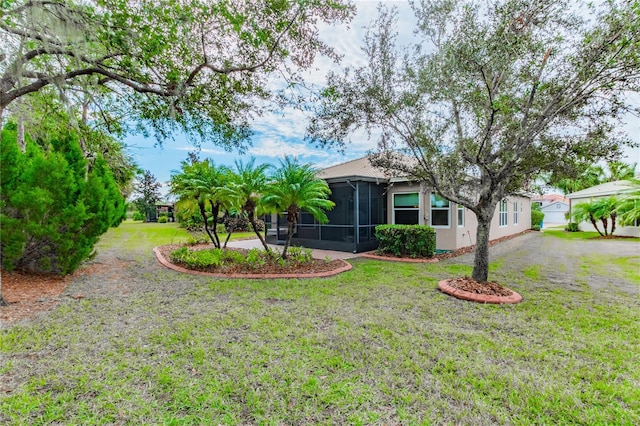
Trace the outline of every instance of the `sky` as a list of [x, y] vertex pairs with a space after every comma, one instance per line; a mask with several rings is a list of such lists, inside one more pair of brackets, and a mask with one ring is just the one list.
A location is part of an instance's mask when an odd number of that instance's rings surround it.
[[[256, 119], [253, 123], [254, 134], [251, 147], [242, 156], [237, 152], [228, 152], [219, 147], [203, 145], [199, 148], [201, 158], [212, 158], [216, 164], [232, 166], [235, 160], [241, 159], [246, 163], [250, 157], [255, 157], [257, 164], [266, 163], [277, 165], [285, 155], [296, 156], [301, 163], [309, 163], [319, 169], [364, 156], [377, 145], [375, 140], [369, 140], [364, 131], [357, 133], [343, 153], [327, 148], [319, 148], [304, 142], [304, 136], [309, 117], [303, 112], [289, 107], [278, 113], [266, 114]], [[350, 24], [339, 27], [331, 26], [320, 26], [320, 37], [343, 56], [342, 63], [336, 66], [328, 58], [318, 57], [306, 76], [307, 85], [322, 87], [328, 72], [347, 66], [360, 66], [365, 64], [364, 56], [361, 49], [365, 33], [365, 28], [377, 15], [377, 7], [379, 3], [397, 7], [400, 24], [398, 28], [398, 41], [400, 45], [410, 44], [413, 38], [414, 16], [406, 0], [386, 1], [355, 0], [357, 12]], [[124, 140], [129, 152], [140, 168], [150, 171], [163, 186], [163, 194], [167, 193], [167, 184], [172, 173], [179, 170], [181, 161], [185, 160], [189, 151], [199, 151], [181, 134], [174, 134], [174, 140], [167, 140], [162, 147], [157, 146], [155, 138], [145, 138], [140, 135], [127, 136]], [[629, 115], [624, 124], [624, 129], [632, 140], [640, 145], [640, 118]], [[640, 164], [640, 148], [626, 150], [624, 161], [630, 163], [636, 162]], [[640, 94], [631, 99], [636, 104], [640, 104]]]

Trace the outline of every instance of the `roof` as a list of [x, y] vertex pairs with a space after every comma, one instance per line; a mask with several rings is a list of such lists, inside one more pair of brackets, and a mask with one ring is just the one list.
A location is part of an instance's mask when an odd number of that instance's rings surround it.
[[578, 198], [597, 197], [615, 195], [631, 191], [633, 187], [630, 181], [620, 181], [608, 182], [578, 191], [567, 195], [567, 198], [572, 199]]
[[550, 209], [554, 211], [559, 208], [558, 207], [552, 208], [552, 206], [556, 206], [559, 204], [564, 206], [568, 208], [569, 206], [569, 204], [563, 201], [555, 201], [557, 202], [553, 202], [545, 204], [544, 204], [540, 207], [542, 211], [549, 209]]
[[566, 200], [564, 195], [556, 194], [544, 194], [546, 195], [541, 195], [533, 197], [531, 201], [540, 201], [549, 203], [553, 203], [558, 201], [566, 203], [569, 201], [567, 200]]
[[372, 179], [386, 181], [390, 178], [383, 170], [375, 167], [371, 164], [368, 157], [362, 157], [357, 159], [349, 161], [325, 168], [318, 172], [318, 177], [328, 180], [343, 179], [347, 180], [350, 178], [353, 180], [363, 179], [367, 180]]

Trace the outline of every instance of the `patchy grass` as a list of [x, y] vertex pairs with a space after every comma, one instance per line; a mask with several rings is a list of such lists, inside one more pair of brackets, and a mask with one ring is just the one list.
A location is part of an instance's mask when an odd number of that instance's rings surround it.
[[[92, 298], [65, 303], [42, 320], [1, 330], [0, 423], [11, 425], [32, 424], [280, 424], [610, 424], [625, 425], [640, 424], [640, 312], [637, 295], [611, 288], [597, 289], [550, 283], [545, 267], [521, 257], [522, 250], [506, 260], [499, 257], [492, 265], [492, 278], [505, 283], [526, 297], [522, 304], [504, 306], [473, 304], [448, 297], [435, 289], [439, 279], [471, 273], [471, 267], [453, 259], [435, 264], [411, 264], [357, 259], [352, 270], [333, 278], [304, 280], [218, 280], [163, 271], [133, 278], [159, 284], [157, 290], [133, 293], [127, 298]], [[164, 237], [146, 225], [110, 231], [101, 244], [131, 247], [136, 239], [146, 246], [174, 243], [183, 236], [169, 232]], [[610, 273], [609, 264], [619, 267], [619, 279], [628, 281], [637, 260], [611, 255], [593, 268], [591, 256], [576, 257], [572, 267], [579, 271], [591, 265], [594, 275]], [[177, 279], [193, 284], [177, 292], [166, 287]], [[580, 242], [558, 240], [564, 253]], [[524, 274], [512, 268], [517, 260], [528, 265]]]
[[[568, 232], [561, 229], [546, 229], [541, 233], [547, 236], [552, 236], [569, 240], [586, 240], [601, 239], [601, 235], [596, 232], [582, 232], [584, 231], [576, 232]], [[640, 242], [640, 238], [630, 237], [617, 238], [616, 241]]]
[[[116, 228], [109, 229], [109, 232], [102, 236], [100, 241], [97, 246], [98, 251], [102, 248], [120, 248], [124, 250], [137, 250], [148, 251], [157, 246], [171, 244], [180, 244], [188, 242], [192, 237], [185, 229], [180, 227], [178, 223], [174, 222], [168, 223], [145, 223], [136, 221], [126, 220]], [[255, 233], [251, 232], [238, 232], [232, 234], [231, 240], [243, 239], [255, 237]], [[223, 243], [226, 238], [226, 234], [219, 234]]]

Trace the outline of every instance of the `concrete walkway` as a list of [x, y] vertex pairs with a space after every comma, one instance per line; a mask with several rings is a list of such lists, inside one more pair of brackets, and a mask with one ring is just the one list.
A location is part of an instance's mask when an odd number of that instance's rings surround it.
[[[324, 259], [328, 257], [332, 260], [339, 259], [346, 259], [359, 257], [358, 253], [336, 251], [316, 249], [312, 249], [312, 257], [319, 259]], [[256, 248], [263, 248], [258, 238], [252, 239], [231, 241], [226, 245], [230, 247], [247, 249]], [[282, 252], [283, 246], [279, 245], [267, 244], [272, 249]]]

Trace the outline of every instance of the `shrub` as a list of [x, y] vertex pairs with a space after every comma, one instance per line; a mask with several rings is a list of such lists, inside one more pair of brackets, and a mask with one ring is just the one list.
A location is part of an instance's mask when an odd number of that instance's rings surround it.
[[[248, 218], [241, 216], [230, 216], [225, 218], [223, 222], [226, 232], [252, 232], [254, 231]], [[260, 219], [256, 219], [256, 225], [257, 231], [264, 231], [265, 227], [264, 221]]]
[[144, 221], [145, 217], [144, 214], [139, 211], [135, 211], [132, 216], [132, 219], [135, 221]]
[[[534, 228], [540, 229], [540, 223], [543, 221], [544, 217], [544, 213], [540, 210], [539, 210], [539, 206], [538, 206], [534, 204], [532, 205], [531, 216], [531, 229], [537, 230]], [[538, 208], [533, 207], [535, 206], [538, 207]]]
[[165, 216], [162, 215], [158, 217], [158, 223], [166, 223], [168, 222], [168, 218], [169, 217]]
[[1, 155], [0, 238], [0, 253], [3, 268], [9, 271], [19, 269], [36, 272], [52, 272], [64, 275], [75, 271], [81, 262], [94, 255], [94, 247], [100, 235], [107, 231], [110, 226], [117, 226], [124, 218], [126, 205], [110, 170], [102, 157], [97, 157], [89, 170], [76, 137], [70, 134], [54, 140], [44, 149], [37, 144], [27, 141], [26, 152], [22, 152], [18, 146], [15, 131], [2, 133]]
[[574, 222], [570, 222], [565, 228], [565, 231], [572, 232], [579, 232], [578, 223]]
[[379, 244], [378, 250], [383, 253], [391, 253], [397, 256], [424, 257], [430, 257], [434, 255], [436, 246], [436, 236], [435, 231], [432, 227], [420, 225], [378, 225], [375, 230], [375, 234]]

